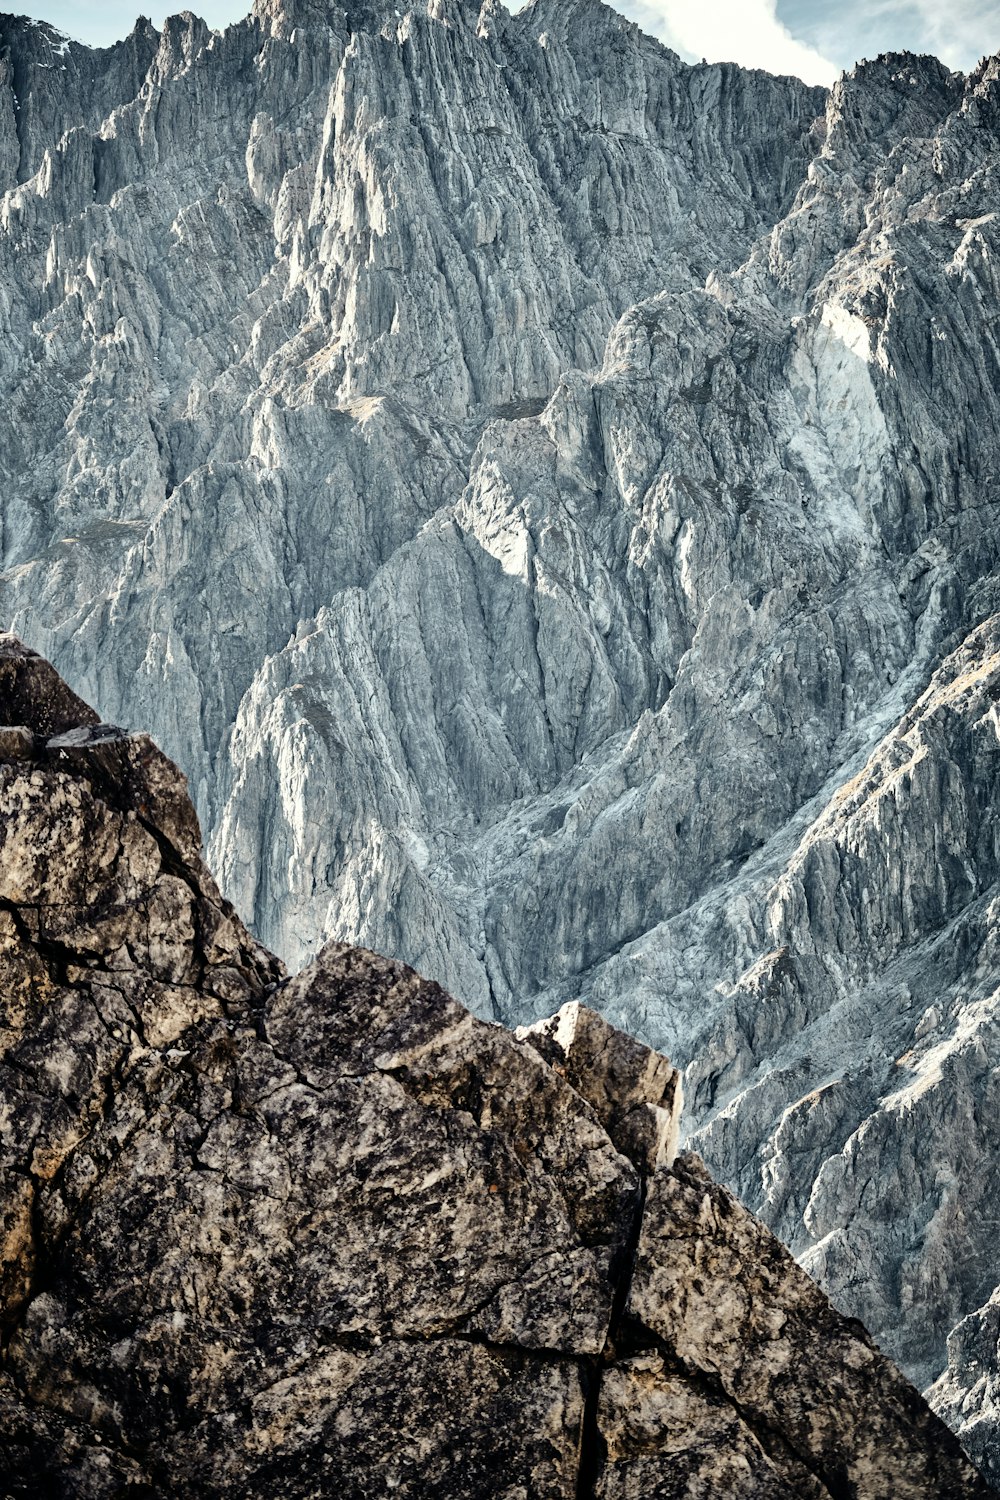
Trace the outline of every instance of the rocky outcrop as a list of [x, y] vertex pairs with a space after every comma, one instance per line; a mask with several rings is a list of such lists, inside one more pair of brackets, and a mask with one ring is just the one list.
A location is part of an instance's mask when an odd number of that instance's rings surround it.
[[689, 67], [595, 0], [539, 0], [518, 13], [451, 0], [395, 9], [259, 0], [251, 17], [220, 35], [188, 13], [100, 54], [9, 19], [1, 30], [0, 153], [8, 189], [0, 208], [0, 611], [116, 721], [148, 725], [189, 774], [221, 884], [264, 941], [297, 967], [328, 939], [363, 943], [416, 965], [484, 1016], [526, 1026], [576, 1000], [673, 1055], [684, 1071], [692, 1144], [921, 1385], [943, 1374], [948, 1332], [987, 1303], [996, 1284], [997, 1155], [995, 778], [1000, 350], [996, 325], [999, 68], [994, 58], [963, 78], [930, 59], [897, 54], [857, 66], [829, 92], [729, 67]]
[[[767, 1218], [835, 1297], [880, 1331], [882, 1345], [930, 1379], [949, 1329], [988, 1296], [996, 1282], [995, 1225], [1000, 1188], [994, 1144], [998, 1101], [995, 1055], [997, 1039], [996, 818], [1000, 634], [994, 618], [947, 658], [924, 694], [807, 829], [763, 899], [761, 928], [771, 952], [742, 975], [703, 1034], [705, 1063], [694, 1062], [688, 1078], [696, 1100], [707, 1101], [703, 1077], [723, 1079], [724, 1100], [738, 1078], [753, 1080], [739, 1104], [727, 1103], [697, 1134], [703, 1150], [750, 1199], [764, 1198]], [[757, 1076], [755, 1057], [780, 1048], [776, 1077]], [[836, 935], [832, 951], [820, 935]]]
[[671, 1166], [676, 1158], [681, 1123], [682, 1091], [680, 1076], [666, 1058], [610, 1025], [603, 1017], [573, 1001], [554, 1016], [534, 1026], [517, 1030], [516, 1035], [535, 1049], [594, 1108], [616, 1147], [647, 1175], [662, 1166]]
[[999, 1286], [983, 1307], [968, 1315], [959, 1324], [948, 1338], [948, 1367], [929, 1394], [935, 1408], [960, 1436], [965, 1447], [995, 1486], [1000, 1480], [1000, 1454], [997, 1447], [996, 1436], [1000, 1421], [1000, 1292]]
[[664, 1155], [679, 1082], [668, 1062], [577, 1007], [521, 1039], [471, 1013], [403, 965], [335, 944], [291, 980], [251, 939], [206, 872], [183, 778], [147, 738], [102, 725], [39, 658], [8, 636], [0, 640], [0, 1146], [3, 1171], [0, 1448], [7, 1495], [188, 1496], [429, 1495], [464, 1497], [774, 1496], [965, 1497], [988, 1494], [949, 1432], [858, 1326], [843, 1319], [773, 1237], [691, 1158]]
[[96, 134], [116, 109], [134, 100], [141, 90], [158, 50], [160, 36], [145, 17], [139, 20], [129, 38], [109, 48], [93, 49], [71, 39], [46, 22], [5, 14], [0, 17], [0, 189], [5, 190], [34, 176], [38, 172], [50, 172], [62, 140], [74, 132]]

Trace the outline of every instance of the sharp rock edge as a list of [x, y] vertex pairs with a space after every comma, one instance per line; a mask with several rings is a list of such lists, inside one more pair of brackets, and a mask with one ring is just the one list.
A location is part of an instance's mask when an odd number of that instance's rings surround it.
[[964, 77], [927, 58], [893, 55], [857, 66], [828, 93], [733, 67], [689, 67], [595, 0], [538, 0], [519, 13], [447, 0], [410, 9], [263, 0], [245, 22], [217, 34], [188, 13], [97, 53], [25, 20], [0, 19], [0, 611], [114, 720], [148, 726], [189, 775], [222, 885], [270, 947], [298, 966], [328, 938], [362, 942], [418, 965], [485, 1016], [525, 1025], [580, 999], [681, 1062], [699, 1152], [915, 1380], [928, 1384], [984, 1462], [996, 1464], [995, 1245], [1000, 1206], [997, 963], [998, 404], [997, 156], [1000, 68], [994, 58]]

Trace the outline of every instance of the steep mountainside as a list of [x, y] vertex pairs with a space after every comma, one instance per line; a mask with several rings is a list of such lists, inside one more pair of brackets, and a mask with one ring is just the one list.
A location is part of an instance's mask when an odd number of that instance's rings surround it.
[[407, 967], [334, 943], [292, 980], [248, 935], [201, 862], [197, 821], [180, 774], [147, 737], [101, 724], [41, 659], [4, 635], [0, 648], [0, 1170], [4, 1190], [0, 1237], [0, 1469], [5, 1496], [144, 1497], [438, 1497], [442, 1500], [621, 1500], [643, 1495], [761, 1500], [986, 1500], [988, 1493], [950, 1433], [855, 1323], [841, 1318], [778, 1242], [689, 1156], [675, 1157], [680, 1078], [667, 1061], [576, 1004], [520, 1038], [478, 1019]]
[[[147, 724], [190, 774], [222, 885], [268, 944], [297, 966], [328, 937], [360, 942], [416, 964], [485, 1016], [526, 1023], [579, 998], [683, 1062], [697, 1150], [920, 1384], [943, 1373], [948, 1330], [979, 1317], [988, 1343], [1000, 1209], [997, 963], [998, 553], [998, 60], [963, 78], [930, 59], [899, 55], [860, 65], [829, 93], [730, 67], [690, 68], [595, 0], [538, 0], [520, 13], [441, 0], [411, 11], [263, 0], [249, 20], [218, 35], [187, 14], [101, 54], [67, 44], [45, 27], [3, 18], [0, 140], [9, 186], [0, 209], [2, 615], [118, 721]], [[980, 1434], [994, 1432], [989, 1382], [949, 1372], [946, 1410]]]

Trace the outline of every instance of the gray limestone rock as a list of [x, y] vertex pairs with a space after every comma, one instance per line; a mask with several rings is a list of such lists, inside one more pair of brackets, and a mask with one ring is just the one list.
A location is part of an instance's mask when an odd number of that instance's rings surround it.
[[[987, 1303], [996, 1284], [997, 1155], [995, 790], [1000, 346], [997, 339], [1000, 62], [987, 59], [967, 77], [905, 53], [859, 65], [827, 92], [731, 67], [690, 67], [596, 0], [537, 0], [513, 17], [495, 1], [434, 0], [405, 9], [259, 0], [250, 18], [217, 34], [188, 12], [100, 53], [7, 17], [0, 33], [0, 611], [114, 721], [147, 726], [188, 774], [221, 885], [267, 945], [297, 968], [328, 941], [359, 942], [417, 966], [485, 1017], [527, 1026], [577, 1000], [670, 1054], [685, 1076], [691, 1143], [914, 1379], [926, 1385], [944, 1372], [948, 1332]], [[102, 762], [105, 789], [145, 752], [111, 740], [59, 747], [45, 773]]]
[[1000, 1451], [997, 1446], [996, 1435], [1000, 1421], [1000, 1286], [982, 1307], [967, 1315], [948, 1336], [948, 1367], [928, 1394], [934, 1408], [960, 1436], [963, 1444], [976, 1461], [984, 1475], [996, 1485], [1000, 1478]]

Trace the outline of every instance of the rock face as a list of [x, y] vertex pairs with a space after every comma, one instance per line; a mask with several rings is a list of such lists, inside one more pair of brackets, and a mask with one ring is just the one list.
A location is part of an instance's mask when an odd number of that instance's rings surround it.
[[596, 1013], [573, 1001], [552, 1018], [517, 1032], [518, 1038], [529, 1043], [597, 1112], [618, 1149], [647, 1173], [674, 1164], [681, 1125], [682, 1089], [679, 1074], [664, 1056], [614, 1028]]
[[995, 1438], [1000, 1425], [1000, 1294], [999, 1287], [986, 1304], [962, 1320], [948, 1339], [948, 1368], [930, 1391], [935, 1407], [948, 1423], [962, 1435], [964, 1445], [994, 1484], [1000, 1481], [1000, 1451]]
[[103, 726], [42, 660], [7, 636], [0, 640], [0, 1167], [2, 1171], [0, 1450], [5, 1494], [90, 1496], [356, 1496], [529, 1497], [724, 1496], [986, 1497], [954, 1438], [857, 1325], [842, 1318], [778, 1242], [688, 1155], [665, 1164], [661, 1115], [670, 1122], [679, 1079], [666, 1061], [579, 1008], [519, 1041], [398, 963], [334, 943], [292, 980], [249, 936], [206, 872], [183, 777], [146, 737]]
[[[252, 17], [218, 35], [188, 13], [97, 54], [24, 21], [3, 20], [0, 80], [0, 611], [116, 721], [148, 725], [189, 774], [221, 884], [266, 943], [298, 966], [327, 939], [361, 942], [416, 965], [487, 1017], [526, 1025], [579, 1000], [683, 1063], [696, 1149], [915, 1380], [926, 1385], [945, 1371], [948, 1332], [991, 1303], [1000, 1212], [997, 959], [998, 436], [998, 60], [960, 77], [930, 58], [895, 55], [860, 65], [828, 92], [730, 67], [689, 67], [595, 0], [538, 0], [513, 17], [500, 4], [437, 0], [405, 11], [311, 0], [259, 0]], [[981, 1436], [990, 1422], [983, 1377], [959, 1403]]]

